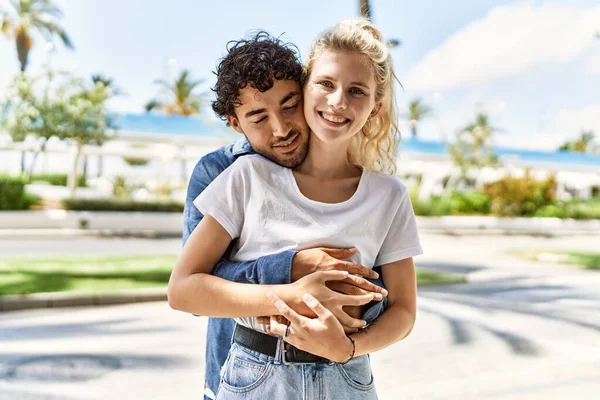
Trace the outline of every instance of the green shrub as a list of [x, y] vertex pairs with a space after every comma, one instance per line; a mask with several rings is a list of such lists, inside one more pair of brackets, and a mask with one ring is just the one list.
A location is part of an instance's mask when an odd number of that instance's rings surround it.
[[541, 207], [534, 213], [534, 217], [560, 218], [567, 218], [569, 217], [567, 208], [559, 202], [555, 204], [546, 205]]
[[562, 218], [585, 219], [600, 219], [600, 202], [594, 201], [572, 201], [568, 202], [557, 202], [553, 204], [542, 207], [536, 211], [534, 217], [549, 217]]
[[451, 199], [445, 196], [431, 196], [431, 216], [440, 216], [451, 215], [452, 211]]
[[454, 192], [450, 198], [451, 212], [454, 215], [485, 214], [489, 214], [491, 207], [491, 199], [487, 194], [475, 191], [470, 191], [468, 192]]
[[112, 195], [120, 199], [130, 199], [135, 190], [141, 187], [140, 185], [136, 185], [128, 183], [126, 177], [120, 175], [114, 177], [112, 182], [113, 186], [112, 191]]
[[490, 197], [491, 201], [491, 213], [498, 216], [516, 217], [523, 216], [534, 216], [537, 211], [545, 206], [551, 205], [555, 202], [556, 194], [556, 181], [554, 175], [544, 181], [539, 181], [532, 178], [527, 170], [523, 178], [517, 178], [509, 176], [498, 181], [484, 186], [484, 193]]
[[436, 216], [451, 215], [451, 209], [450, 200], [446, 197], [437, 196], [433, 196], [429, 199], [425, 200], [417, 200], [419, 199], [412, 200], [413, 209], [416, 215], [423, 216]]
[[[34, 175], [30, 177], [30, 182], [38, 181], [47, 182], [52, 185], [57, 186], [67, 186], [68, 178], [68, 174], [37, 174], [39, 175]], [[86, 177], [81, 174], [78, 178], [78, 187], [87, 187]]]
[[575, 206], [575, 210], [574, 214], [572, 218], [583, 219], [600, 219], [600, 201], [596, 200], [581, 202]]
[[24, 205], [25, 209], [28, 209], [35, 205], [36, 205], [41, 202], [42, 198], [40, 196], [30, 193], [25, 192], [23, 198]]
[[429, 200], [422, 201], [420, 200], [415, 200], [411, 202], [413, 203], [412, 204], [415, 215], [422, 216], [431, 216], [432, 214], [432, 202]]
[[0, 210], [18, 210], [27, 209], [28, 205], [25, 199], [25, 181], [20, 177], [13, 177], [0, 175]]
[[128, 165], [133, 166], [146, 166], [149, 162], [149, 160], [144, 158], [134, 157], [124, 157], [124, 160]]
[[105, 211], [127, 211], [131, 212], [135, 211], [146, 212], [182, 212], [184, 205], [178, 202], [173, 201], [165, 202], [146, 202], [123, 199], [115, 199], [110, 198], [106, 199], [67, 199], [62, 201], [63, 207], [69, 210]]

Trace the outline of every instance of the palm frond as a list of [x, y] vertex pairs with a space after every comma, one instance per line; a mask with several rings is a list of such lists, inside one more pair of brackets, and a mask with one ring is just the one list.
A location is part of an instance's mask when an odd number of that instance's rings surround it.
[[144, 107], [146, 111], [146, 112], [150, 112], [156, 109], [164, 108], [164, 104], [158, 101], [153, 99], [146, 103]]

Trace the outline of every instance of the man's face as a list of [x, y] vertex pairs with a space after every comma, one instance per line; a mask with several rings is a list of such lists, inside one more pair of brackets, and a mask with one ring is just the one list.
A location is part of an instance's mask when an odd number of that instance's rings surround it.
[[229, 124], [237, 131], [245, 135], [253, 148], [258, 153], [285, 167], [292, 168], [297, 166], [303, 162], [308, 151], [309, 129], [304, 118], [300, 84], [292, 80], [275, 80], [272, 88], [264, 92], [260, 92], [249, 85], [240, 90], [239, 97], [241, 105], [235, 109], [235, 116], [227, 116]]

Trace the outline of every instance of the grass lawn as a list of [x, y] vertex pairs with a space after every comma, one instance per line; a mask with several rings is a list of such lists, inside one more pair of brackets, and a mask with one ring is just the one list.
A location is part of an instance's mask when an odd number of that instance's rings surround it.
[[63, 258], [33, 258], [5, 259], [0, 261], [0, 295], [26, 294], [44, 292], [63, 292], [68, 291], [93, 293], [126, 289], [160, 287], [166, 286], [172, 269], [176, 261], [177, 256], [122, 256]]
[[600, 253], [565, 251], [526, 251], [522, 252], [516, 252], [515, 255], [538, 261], [575, 265], [585, 268], [585, 269], [600, 270]]
[[467, 281], [463, 276], [454, 274], [446, 274], [433, 271], [418, 269], [417, 272], [417, 281], [420, 286], [426, 285], [443, 284], [449, 284], [464, 283]]
[[[94, 293], [139, 288], [166, 287], [172, 269], [178, 256], [162, 255], [160, 256], [117, 256], [95, 257], [61, 258], [20, 258], [0, 260], [0, 295], [9, 295], [39, 293], [44, 292], [81, 292]], [[419, 285], [459, 283], [465, 281], [460, 277], [428, 271], [418, 270], [418, 281]]]

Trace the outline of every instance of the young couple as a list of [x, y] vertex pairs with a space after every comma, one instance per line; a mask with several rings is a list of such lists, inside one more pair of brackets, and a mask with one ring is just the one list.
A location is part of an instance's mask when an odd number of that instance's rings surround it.
[[416, 316], [416, 283], [413, 257], [422, 253], [413, 212], [406, 187], [393, 176], [399, 133], [396, 126], [393, 89], [394, 81], [390, 55], [379, 31], [363, 18], [342, 22], [321, 34], [312, 45], [304, 68], [299, 62], [295, 48], [263, 33], [243, 41], [233, 42], [218, 67], [213, 110], [246, 138], [203, 157], [195, 168], [190, 183], [185, 211], [184, 248], [170, 278], [168, 290], [169, 305], [177, 310], [211, 317], [208, 328], [205, 398], [230, 399], [377, 399], [368, 354], [386, 347], [410, 334]]

